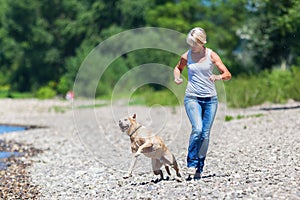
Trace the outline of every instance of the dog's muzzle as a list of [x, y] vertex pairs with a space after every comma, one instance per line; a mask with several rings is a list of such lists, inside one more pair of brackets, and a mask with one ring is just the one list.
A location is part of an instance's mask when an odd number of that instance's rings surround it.
[[119, 120], [119, 126], [123, 133], [124, 132], [129, 128], [129, 125], [127, 124], [124, 125], [122, 122], [122, 120]]

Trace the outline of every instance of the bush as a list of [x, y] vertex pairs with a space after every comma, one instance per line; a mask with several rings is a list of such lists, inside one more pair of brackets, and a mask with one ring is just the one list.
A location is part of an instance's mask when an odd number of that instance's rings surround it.
[[52, 89], [52, 88], [48, 86], [43, 86], [45, 87], [42, 87], [37, 91], [36, 96], [37, 98], [42, 99], [47, 99], [52, 98], [56, 96], [56, 91]]
[[270, 71], [265, 71], [257, 75], [247, 76], [233, 77], [230, 81], [225, 83], [226, 87], [227, 99], [228, 105], [231, 107], [247, 107], [260, 104], [265, 102], [278, 103], [284, 103], [289, 99], [300, 100], [300, 89], [298, 86], [298, 79], [296, 78], [300, 76], [300, 69], [295, 67], [290, 70], [281, 70], [277, 69]]
[[[255, 75], [241, 75], [237, 77], [234, 77], [229, 81], [224, 82], [226, 92], [227, 104], [230, 107], [243, 108], [261, 104], [265, 102], [278, 103], [283, 103], [290, 99], [300, 101], [300, 88], [298, 85], [300, 74], [300, 68], [296, 67], [292, 67], [291, 70], [281, 70], [277, 69], [273, 70], [267, 70]], [[165, 106], [176, 106], [183, 102], [183, 98], [178, 100], [173, 93], [165, 88], [160, 90], [155, 90], [153, 87], [145, 86], [138, 89], [132, 96], [131, 104], [141, 104], [151, 106], [157, 104]]]
[[9, 95], [10, 89], [10, 85], [3, 85], [1, 86], [0, 84], [0, 97], [3, 98], [10, 96]]
[[179, 99], [177, 99], [175, 95], [169, 90], [165, 90], [153, 92], [150, 91], [145, 94], [145, 101], [146, 105], [150, 106], [154, 105], [171, 106], [180, 105], [180, 101], [179, 103], [180, 100], [182, 104], [183, 102], [183, 100]]
[[70, 89], [71, 91], [71, 85], [69, 80], [68, 80], [66, 76], [64, 76], [60, 78], [57, 88], [58, 93], [62, 94], [66, 94]]
[[299, 68], [295, 67], [292, 67], [291, 71], [292, 77], [292, 83], [288, 89], [288, 93], [290, 94], [291, 98], [297, 101], [300, 101], [300, 91], [299, 82], [300, 72], [300, 68], [298, 67]]
[[135, 104], [151, 106], [155, 105], [170, 106], [176, 106], [183, 102], [183, 97], [178, 97], [182, 99], [177, 99], [177, 97], [169, 90], [165, 88], [166, 89], [158, 90], [154, 90], [154, 89], [150, 87], [145, 86], [140, 88], [132, 95], [131, 101], [131, 105], [137, 105]]

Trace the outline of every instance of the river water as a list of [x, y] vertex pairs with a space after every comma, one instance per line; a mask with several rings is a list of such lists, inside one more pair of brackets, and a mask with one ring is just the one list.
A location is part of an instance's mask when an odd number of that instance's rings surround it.
[[[1, 151], [0, 149], [0, 170], [2, 170], [6, 168], [7, 167], [7, 163], [2, 162], [2, 159], [11, 157], [12, 156], [20, 156], [20, 153], [16, 152], [11, 152]], [[18, 126], [2, 125], [0, 125], [0, 135], [5, 133], [18, 131], [22, 131], [26, 130], [26, 127]]]
[[0, 125], [0, 134], [6, 133], [9, 132], [19, 131], [23, 131], [27, 128], [20, 126], [16, 126], [4, 125]]

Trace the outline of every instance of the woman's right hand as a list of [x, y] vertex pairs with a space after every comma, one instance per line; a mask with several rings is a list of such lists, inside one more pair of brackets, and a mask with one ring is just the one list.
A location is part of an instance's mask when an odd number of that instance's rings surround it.
[[183, 79], [179, 77], [177, 78], [176, 79], [175, 77], [174, 82], [179, 85], [180, 84], [183, 82]]

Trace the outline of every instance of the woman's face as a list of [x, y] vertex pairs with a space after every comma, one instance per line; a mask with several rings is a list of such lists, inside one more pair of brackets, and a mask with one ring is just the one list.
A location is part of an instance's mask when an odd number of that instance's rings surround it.
[[201, 45], [197, 43], [198, 44], [196, 44], [192, 46], [191, 47], [192, 52], [199, 52], [203, 49], [203, 45]]

